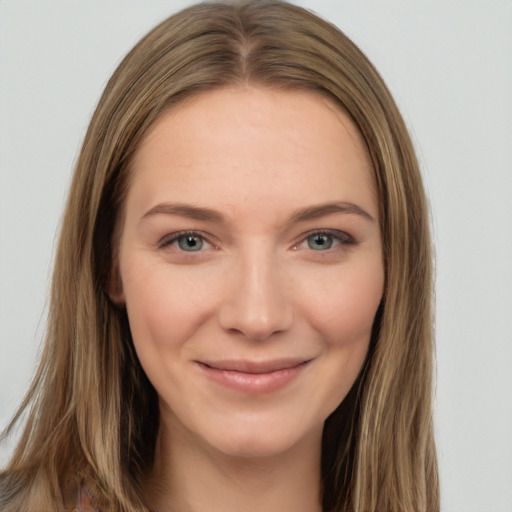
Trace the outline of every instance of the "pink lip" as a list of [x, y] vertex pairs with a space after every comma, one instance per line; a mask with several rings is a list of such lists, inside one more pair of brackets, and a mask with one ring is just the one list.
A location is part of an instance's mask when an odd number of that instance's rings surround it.
[[287, 359], [262, 362], [228, 360], [211, 362], [206, 363], [200, 362], [198, 363], [201, 370], [213, 381], [224, 386], [244, 393], [261, 394], [274, 392], [285, 387], [298, 377], [311, 360], [297, 359]]

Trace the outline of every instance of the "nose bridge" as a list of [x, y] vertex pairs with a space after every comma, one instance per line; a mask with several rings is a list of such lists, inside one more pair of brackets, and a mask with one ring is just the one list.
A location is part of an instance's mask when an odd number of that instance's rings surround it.
[[285, 331], [290, 328], [293, 318], [292, 307], [284, 284], [286, 280], [283, 264], [270, 249], [260, 246], [254, 246], [240, 252], [230, 272], [228, 292], [220, 311], [220, 321], [223, 328], [230, 331], [238, 331], [250, 340], [263, 340], [275, 333]]

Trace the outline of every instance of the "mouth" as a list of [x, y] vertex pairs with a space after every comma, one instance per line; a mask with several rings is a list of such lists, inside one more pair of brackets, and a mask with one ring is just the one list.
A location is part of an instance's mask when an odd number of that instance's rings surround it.
[[222, 360], [210, 362], [202, 362], [202, 364], [212, 369], [245, 373], [250, 374], [264, 374], [293, 368], [309, 362], [311, 360], [299, 358], [293, 359], [281, 359], [265, 361], [233, 360]]
[[286, 387], [296, 380], [310, 364], [313, 359], [279, 359], [281, 360], [259, 361], [235, 360], [226, 360], [202, 362], [198, 362], [198, 366], [207, 377], [215, 383], [242, 393], [257, 394], [271, 393]]

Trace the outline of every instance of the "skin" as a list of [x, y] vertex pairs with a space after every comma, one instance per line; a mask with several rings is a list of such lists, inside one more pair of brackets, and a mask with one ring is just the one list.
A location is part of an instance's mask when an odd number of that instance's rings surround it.
[[[368, 347], [373, 320], [382, 296], [384, 279], [377, 203], [369, 160], [357, 131], [344, 113], [327, 99], [310, 92], [243, 87], [208, 91], [160, 117], [136, 152], [120, 241], [118, 279], [112, 286], [111, 297], [119, 306], [126, 306], [136, 350], [143, 367], [159, 395], [161, 422], [154, 473], [147, 486], [150, 503], [155, 510], [320, 511], [320, 460], [323, 422], [345, 397], [362, 366]], [[284, 376], [275, 387], [274, 369]]]

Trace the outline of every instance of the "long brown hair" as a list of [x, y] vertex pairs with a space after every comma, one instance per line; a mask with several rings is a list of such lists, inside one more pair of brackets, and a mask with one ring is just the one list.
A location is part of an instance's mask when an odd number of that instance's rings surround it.
[[55, 264], [45, 348], [36, 377], [8, 431], [26, 414], [26, 427], [9, 464], [0, 474], [0, 506], [4, 511], [61, 509], [63, 489], [86, 478], [96, 497], [106, 510], [145, 511], [142, 482], [152, 465], [159, 419], [156, 394], [135, 356], [125, 311], [113, 305], [105, 292], [116, 258], [116, 232], [122, 220], [123, 201], [130, 181], [130, 162], [147, 130], [164, 111], [194, 95], [222, 86], [251, 84], [273, 88], [302, 88], [330, 97], [349, 115], [365, 142], [372, 162], [377, 192], [386, 281], [384, 296], [376, 317], [370, 349], [364, 369], [346, 399], [325, 423], [322, 461], [324, 511], [391, 512], [435, 511], [439, 509], [438, 480], [432, 421], [433, 354], [432, 309], [432, 265], [427, 206], [417, 161], [406, 127], [383, 80], [361, 51], [338, 29], [304, 9], [279, 1], [250, 1], [238, 3], [208, 3], [188, 8], [166, 20], [143, 38], [125, 58], [110, 80], [93, 115], [76, 167], [63, 222]]

